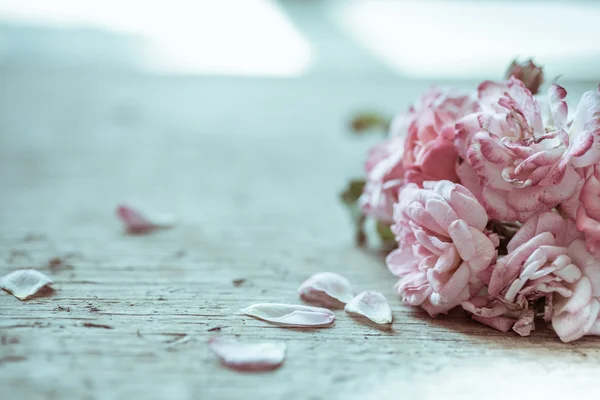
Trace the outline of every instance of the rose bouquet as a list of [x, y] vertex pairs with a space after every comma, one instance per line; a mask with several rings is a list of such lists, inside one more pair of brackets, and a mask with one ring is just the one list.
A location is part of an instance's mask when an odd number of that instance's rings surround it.
[[363, 245], [367, 239], [362, 226], [367, 219], [375, 219], [380, 237], [395, 247], [386, 257], [387, 268], [398, 278], [395, 288], [404, 304], [421, 307], [433, 317], [460, 306], [477, 321], [503, 332], [512, 330], [523, 336], [529, 335], [539, 317], [549, 322], [562, 341], [569, 342], [587, 335], [600, 335], [600, 89], [585, 92], [574, 109], [567, 106], [567, 90], [556, 84], [550, 84], [545, 93], [537, 93], [543, 82], [543, 71], [530, 61], [522, 64], [512, 63], [504, 81], [485, 81], [472, 93], [436, 88], [429, 90], [414, 105], [387, 124], [373, 116], [355, 121], [354, 126], [362, 128], [369, 125], [388, 126], [386, 139], [370, 150], [366, 158], [364, 179], [354, 180], [342, 195], [344, 202], [351, 206], [356, 223], [357, 242]]

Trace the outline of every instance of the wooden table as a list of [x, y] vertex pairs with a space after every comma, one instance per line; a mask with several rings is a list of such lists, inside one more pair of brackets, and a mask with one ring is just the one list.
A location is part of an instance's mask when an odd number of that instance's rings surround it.
[[[35, 267], [55, 279], [55, 293], [26, 302], [0, 292], [0, 397], [4, 399], [311, 399], [524, 398], [544, 392], [597, 395], [600, 340], [588, 337], [573, 344], [562, 344], [546, 326], [539, 326], [529, 338], [503, 334], [469, 320], [460, 312], [431, 321], [423, 312], [403, 307], [392, 291], [394, 280], [377, 254], [353, 248], [349, 219], [336, 198], [346, 179], [359, 174], [366, 149], [375, 139], [350, 139], [343, 123], [351, 112], [367, 105], [389, 111], [403, 108], [430, 83], [375, 78], [358, 82], [343, 78], [250, 79], [150, 77], [121, 73], [2, 71], [0, 77], [0, 275], [22, 267]], [[318, 271], [335, 271], [347, 276], [358, 290], [380, 290], [391, 300], [395, 321], [391, 330], [378, 328], [337, 311], [335, 325], [327, 329], [281, 329], [239, 314], [239, 308], [258, 302], [299, 302], [295, 291], [303, 279]], [[260, 374], [237, 373], [223, 368], [206, 346], [208, 338], [218, 335], [246, 340], [284, 340], [288, 345], [287, 360], [279, 370]], [[177, 228], [142, 236], [125, 235], [114, 215], [115, 204], [131, 197], [179, 216]], [[61, 256], [65, 265], [49, 267], [49, 259]], [[245, 279], [238, 287], [231, 281]]]

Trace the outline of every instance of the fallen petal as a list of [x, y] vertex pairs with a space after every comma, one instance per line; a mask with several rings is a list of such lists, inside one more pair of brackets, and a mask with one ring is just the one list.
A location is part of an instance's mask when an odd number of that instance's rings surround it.
[[241, 312], [249, 316], [279, 325], [300, 327], [323, 326], [329, 325], [334, 321], [335, 317], [330, 310], [323, 308], [300, 305], [295, 305], [271, 303], [262, 303], [253, 305], [241, 310]]
[[386, 298], [381, 293], [374, 291], [366, 291], [361, 293], [348, 302], [345, 307], [345, 311], [352, 314], [356, 314], [364, 316], [368, 318], [372, 321], [378, 324], [388, 324], [392, 323], [392, 311]]
[[328, 272], [324, 272], [315, 274], [302, 283], [298, 290], [301, 299], [308, 302], [313, 302], [328, 307], [343, 308], [346, 303], [354, 297], [351, 285], [349, 281], [339, 274]]
[[118, 206], [116, 211], [117, 215], [124, 225], [127, 231], [133, 233], [138, 233], [147, 232], [154, 229], [172, 227], [174, 223], [174, 218], [170, 215], [166, 214], [162, 214], [152, 209], [145, 205], [138, 203], [128, 202]]
[[0, 288], [5, 290], [12, 294], [20, 300], [25, 300], [36, 294], [38, 292], [44, 287], [53, 283], [53, 281], [46, 275], [36, 270], [30, 269], [21, 269], [13, 272], [0, 278]]
[[261, 371], [274, 369], [280, 366], [284, 361], [286, 350], [286, 344], [281, 342], [246, 343], [214, 337], [210, 339], [208, 343], [210, 348], [219, 358], [224, 365], [233, 369], [247, 371]]

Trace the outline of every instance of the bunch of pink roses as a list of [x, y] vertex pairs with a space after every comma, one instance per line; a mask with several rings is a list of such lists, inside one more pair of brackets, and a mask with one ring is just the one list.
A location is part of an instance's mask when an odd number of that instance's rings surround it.
[[600, 335], [600, 88], [584, 93], [574, 111], [567, 106], [565, 88], [551, 84], [546, 96], [534, 97], [543, 79], [541, 69], [530, 63], [513, 64], [504, 82], [482, 82], [473, 94], [434, 88], [424, 94], [415, 105], [392, 121], [386, 140], [370, 151], [365, 166], [365, 184], [357, 203], [364, 217], [373, 217], [380, 225], [390, 226], [398, 246], [386, 258], [389, 270], [399, 278], [395, 287], [404, 304], [421, 307], [431, 316], [443, 314], [456, 307], [462, 307], [477, 321], [504, 332], [512, 330], [525, 337], [535, 328], [536, 317], [549, 321], [561, 340], [569, 342], [587, 335]]

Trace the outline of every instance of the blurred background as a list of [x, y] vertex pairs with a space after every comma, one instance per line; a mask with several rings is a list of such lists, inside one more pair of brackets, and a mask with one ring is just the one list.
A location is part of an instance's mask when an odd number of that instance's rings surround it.
[[0, 4], [0, 65], [4, 70], [29, 68], [67, 69], [223, 76], [266, 77], [302, 77], [328, 74], [354, 78], [387, 75], [408, 79], [483, 79], [500, 75], [510, 59], [516, 56], [531, 57], [547, 66], [547, 76], [563, 75], [568, 80], [598, 80], [600, 72], [600, 23], [600, 4], [596, 1], [521, 1], [491, 0], [469, 1], [420, 1], [228, 0], [173, 0], [169, 1], [117, 0], [94, 1], [90, 0], [3, 0]]

